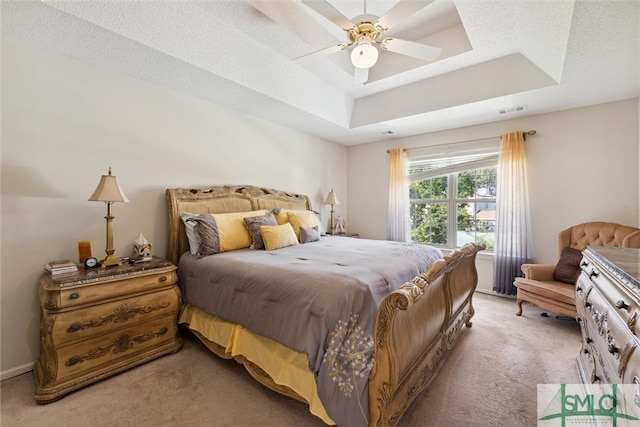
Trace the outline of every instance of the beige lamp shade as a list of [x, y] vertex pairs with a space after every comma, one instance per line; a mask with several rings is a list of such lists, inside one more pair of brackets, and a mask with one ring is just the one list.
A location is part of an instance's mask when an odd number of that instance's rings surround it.
[[109, 168], [108, 175], [102, 175], [99, 184], [94, 192], [88, 200], [91, 201], [114, 202], [130, 202], [123, 192], [118, 183], [116, 176], [111, 175], [111, 168]]
[[328, 195], [324, 202], [325, 205], [339, 205], [340, 203], [335, 194], [333, 190], [333, 188], [328, 194]]

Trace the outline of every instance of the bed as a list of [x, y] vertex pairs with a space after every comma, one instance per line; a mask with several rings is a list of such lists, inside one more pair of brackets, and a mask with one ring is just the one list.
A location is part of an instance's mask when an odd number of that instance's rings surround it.
[[[463, 325], [470, 326], [473, 313], [472, 296], [477, 283], [475, 256], [485, 245], [469, 244], [447, 256], [431, 246], [324, 235], [308, 196], [267, 188], [243, 185], [210, 187], [205, 189], [174, 188], [166, 190], [169, 215], [168, 259], [176, 264], [184, 301], [179, 320], [216, 355], [238, 361], [260, 383], [277, 392], [308, 404], [310, 412], [330, 425], [351, 426], [394, 426], [420, 392], [428, 386], [451, 350]], [[272, 217], [277, 221], [256, 228], [255, 224]]]

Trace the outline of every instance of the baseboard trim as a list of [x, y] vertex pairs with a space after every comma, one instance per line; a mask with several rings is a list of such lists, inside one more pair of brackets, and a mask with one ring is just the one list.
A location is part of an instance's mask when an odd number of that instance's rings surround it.
[[490, 291], [485, 289], [477, 288], [476, 288], [475, 292], [491, 295], [503, 298], [511, 299], [515, 300], [517, 296], [513, 295], [508, 295], [500, 294], [494, 291]]
[[0, 381], [2, 381], [24, 374], [29, 372], [33, 370], [34, 364], [36, 362], [32, 362], [0, 372]]

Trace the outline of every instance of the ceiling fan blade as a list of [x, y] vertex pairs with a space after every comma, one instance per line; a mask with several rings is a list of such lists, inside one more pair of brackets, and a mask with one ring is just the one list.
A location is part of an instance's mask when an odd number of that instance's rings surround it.
[[335, 28], [333, 32], [329, 33], [324, 22], [318, 22], [318, 18], [307, 12], [308, 8], [301, 4], [295, 2], [266, 0], [246, 0], [249, 5], [268, 17], [273, 21], [301, 39], [309, 47], [308, 51], [314, 51], [333, 44], [337, 44], [344, 39], [344, 35], [340, 33], [339, 29]]
[[390, 38], [385, 38], [380, 44], [382, 49], [419, 59], [430, 62], [439, 57], [442, 49], [435, 47], [400, 39]]
[[294, 58], [292, 60], [296, 60], [311, 56], [322, 56], [332, 54], [345, 49], [353, 43], [349, 44], [341, 44], [332, 46], [325, 48]]
[[354, 78], [354, 83], [357, 84], [363, 84], [367, 82], [368, 81], [368, 77], [369, 69], [367, 68], [361, 68], [355, 67]]
[[347, 18], [338, 10], [333, 6], [325, 0], [302, 0], [302, 3], [306, 5], [330, 21], [334, 23], [346, 31], [354, 27], [354, 24]]
[[435, 0], [401, 0], [380, 18], [376, 21], [386, 30], [389, 29], [425, 7], [433, 2]]

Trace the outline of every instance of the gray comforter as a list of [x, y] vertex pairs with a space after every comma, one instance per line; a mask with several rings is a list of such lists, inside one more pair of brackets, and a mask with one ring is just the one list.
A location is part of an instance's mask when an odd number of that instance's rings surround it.
[[329, 415], [340, 426], [366, 426], [368, 422], [367, 380], [373, 364], [373, 332], [376, 310], [386, 295], [425, 270], [443, 255], [438, 249], [424, 245], [329, 236], [323, 236], [320, 241], [270, 251], [246, 249], [223, 253], [201, 258], [185, 253], [179, 262], [178, 271], [185, 302], [195, 305], [210, 313], [244, 326], [259, 334], [273, 339], [297, 351], [308, 355], [310, 370], [315, 373], [319, 396]]

